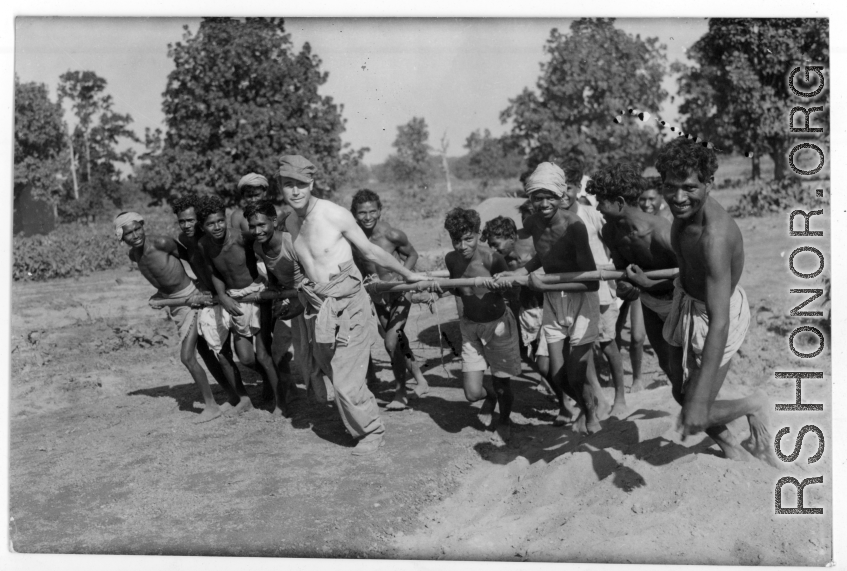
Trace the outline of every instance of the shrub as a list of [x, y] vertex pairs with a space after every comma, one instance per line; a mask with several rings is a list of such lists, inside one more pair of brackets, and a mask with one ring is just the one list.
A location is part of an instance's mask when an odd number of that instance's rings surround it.
[[[13, 280], [18, 281], [32, 280], [37, 281], [83, 275], [97, 271], [131, 266], [127, 254], [128, 248], [115, 238], [113, 225], [110, 220], [91, 224], [77, 223], [63, 223], [48, 235], [37, 235], [28, 237], [18, 236], [13, 237]], [[175, 222], [162, 211], [140, 212], [145, 218], [145, 227], [148, 234], [175, 235]]]
[[[810, 193], [814, 193], [813, 188], [805, 188], [794, 179], [788, 178], [783, 180], [766, 181], [757, 180], [749, 182], [749, 189], [740, 196], [737, 203], [728, 209], [731, 215], [738, 217], [754, 216], [759, 217], [770, 213], [783, 212], [797, 206], [809, 203]], [[829, 199], [829, 193], [825, 191], [824, 198], [815, 198], [816, 204], [827, 204]]]

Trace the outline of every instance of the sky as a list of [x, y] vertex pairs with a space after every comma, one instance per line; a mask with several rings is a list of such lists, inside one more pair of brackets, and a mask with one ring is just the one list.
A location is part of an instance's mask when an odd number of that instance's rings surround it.
[[[510, 128], [500, 123], [499, 114], [526, 87], [533, 88], [540, 74], [540, 63], [545, 59], [543, 47], [553, 27], [566, 31], [573, 19], [511, 18], [287, 18], [286, 28], [297, 51], [308, 41], [330, 76], [319, 92], [344, 105], [343, 117], [348, 121], [342, 138], [355, 148], [370, 147], [365, 163], [382, 163], [391, 152], [398, 127], [416, 116], [425, 118], [430, 130], [430, 144], [437, 147], [446, 133], [449, 156], [463, 155], [465, 138], [475, 129], [489, 129], [495, 137]], [[128, 113], [135, 119], [132, 127], [142, 139], [145, 128], [165, 128], [161, 104], [167, 76], [174, 66], [167, 54], [167, 44], [182, 40], [184, 25], [194, 32], [200, 23], [198, 18], [47, 18], [17, 17], [15, 29], [15, 70], [22, 81], [46, 82], [54, 99], [59, 76], [67, 70], [91, 70], [106, 79], [118, 113]], [[659, 38], [667, 47], [668, 63], [687, 60], [684, 51], [708, 29], [705, 18], [618, 19], [616, 25], [630, 34]], [[676, 102], [665, 101], [664, 119], [676, 121]], [[665, 77], [664, 89], [674, 96], [677, 89], [674, 77]], [[66, 119], [73, 126], [73, 116], [67, 108]]]

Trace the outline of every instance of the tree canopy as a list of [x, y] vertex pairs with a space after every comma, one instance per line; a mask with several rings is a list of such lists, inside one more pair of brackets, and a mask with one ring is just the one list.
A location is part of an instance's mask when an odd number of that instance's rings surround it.
[[33, 82], [21, 83], [16, 74], [15, 79], [15, 129], [14, 152], [14, 195], [17, 196], [27, 185], [31, 185], [33, 196], [55, 203], [61, 194], [61, 179], [57, 176], [68, 171], [69, 162], [62, 109], [59, 103], [50, 101], [47, 85]]
[[141, 157], [147, 161], [138, 176], [144, 190], [159, 200], [189, 192], [216, 193], [231, 203], [237, 200], [237, 182], [245, 173], [256, 172], [269, 177], [276, 171], [278, 156], [285, 154], [302, 154], [318, 166], [318, 183], [331, 192], [344, 177], [348, 166], [354, 166], [368, 149], [353, 150], [339, 138], [344, 129], [343, 106], [334, 104], [332, 97], [320, 96], [317, 89], [327, 81], [328, 74], [320, 70], [321, 61], [306, 42], [297, 54], [280, 18], [205, 18], [194, 35], [186, 25], [183, 40], [167, 47], [176, 67], [168, 76], [163, 105], [167, 131], [146, 132], [147, 152]]
[[613, 119], [624, 109], [633, 107], [655, 115], [667, 94], [660, 86], [666, 69], [665, 47], [656, 39], [629, 35], [614, 26], [614, 19], [583, 19], [572, 22], [569, 35], [553, 28], [543, 50], [549, 59], [541, 65], [541, 75], [536, 83], [537, 91], [524, 89], [501, 114], [502, 123], [512, 122], [511, 141], [523, 151], [529, 168], [548, 160], [557, 161], [577, 149], [584, 155], [588, 164], [594, 167], [626, 160], [644, 163], [650, 160], [659, 143], [656, 129], [628, 121], [617, 125]]
[[487, 186], [492, 180], [499, 179], [516, 178], [520, 175], [523, 168], [523, 158], [501, 138], [492, 137], [489, 130], [485, 129], [483, 133], [478, 130], [471, 133], [466, 139], [465, 147], [468, 151], [468, 169], [472, 177], [483, 180], [483, 186]]
[[424, 186], [432, 179], [432, 171], [429, 151], [431, 147], [428, 143], [429, 133], [425, 119], [421, 117], [413, 117], [408, 123], [397, 127], [397, 135], [392, 145], [398, 152], [388, 157], [386, 165], [392, 176], [393, 180], [418, 186]]
[[[828, 96], [827, 88], [815, 99], [804, 102], [789, 91], [787, 76], [793, 68], [800, 66], [802, 71], [795, 78], [795, 85], [803, 87], [803, 64], [829, 66], [828, 19], [722, 19], [710, 19], [708, 31], [688, 50], [688, 56], [698, 65], [690, 67], [674, 63], [673, 70], [681, 73], [678, 93], [686, 99], [679, 111], [687, 117], [682, 124], [684, 131], [698, 134], [723, 149], [771, 156], [774, 160], [776, 180], [783, 178], [787, 172], [787, 156], [791, 138], [787, 123], [790, 111], [796, 105], [821, 106]], [[810, 126], [819, 127], [828, 125], [828, 110], [825, 106], [824, 111], [811, 114]], [[795, 125], [803, 126], [803, 114], [798, 112]]]

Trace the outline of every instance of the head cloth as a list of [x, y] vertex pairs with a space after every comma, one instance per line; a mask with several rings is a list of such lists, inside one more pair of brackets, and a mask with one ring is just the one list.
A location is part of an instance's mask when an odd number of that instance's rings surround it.
[[144, 222], [143, 217], [137, 213], [133, 212], [123, 212], [114, 217], [115, 233], [118, 240], [121, 240], [123, 236], [123, 231], [124, 227], [136, 221], [142, 223]]
[[238, 185], [239, 191], [244, 186], [253, 186], [257, 187], [261, 186], [267, 188], [269, 185], [267, 180], [264, 176], [255, 173], [251, 173], [244, 176], [239, 180]]
[[525, 181], [525, 191], [528, 196], [534, 192], [542, 190], [547, 190], [553, 193], [559, 198], [563, 197], [567, 187], [564, 171], [555, 164], [548, 162], [544, 162], [539, 164], [535, 170]]

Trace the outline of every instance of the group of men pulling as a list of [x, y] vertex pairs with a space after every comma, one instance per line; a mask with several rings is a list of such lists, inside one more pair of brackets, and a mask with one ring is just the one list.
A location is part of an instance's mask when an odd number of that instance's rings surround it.
[[[476, 210], [457, 208], [447, 214], [445, 224], [454, 248], [444, 258], [451, 279], [476, 278], [472, 287], [454, 287], [460, 319], [463, 389], [469, 402], [482, 401], [478, 417], [502, 442], [511, 440], [512, 378], [521, 372], [521, 356], [540, 374], [542, 385], [554, 394], [560, 406], [555, 425], [571, 422], [574, 430], [587, 435], [601, 430], [601, 419], [628, 416], [619, 335], [629, 306], [634, 391], [642, 388], [640, 351], [645, 332], [682, 410], [678, 421], [683, 437], [705, 431], [731, 459], [744, 459], [748, 453], [775, 465], [767, 416], [768, 400], [762, 391], [736, 400], [717, 400], [732, 358], [744, 339], [751, 315], [740, 281], [744, 259], [742, 235], [733, 219], [709, 194], [718, 164], [713, 151], [681, 137], [664, 146], [657, 160], [658, 184], [647, 185], [635, 165], [622, 163], [595, 171], [580, 196], [581, 170], [542, 162], [523, 182], [528, 201], [521, 207], [522, 229], [506, 216], [488, 221], [483, 229]], [[415, 378], [415, 394], [424, 395], [428, 388], [403, 331], [414, 294], [380, 293], [363, 280], [419, 282], [433, 279], [414, 270], [418, 255], [404, 233], [380, 219], [382, 205], [377, 194], [363, 189], [354, 196], [351, 211], [313, 195], [315, 165], [299, 155], [282, 156], [276, 178], [285, 204], [279, 207], [267, 199], [268, 180], [250, 173], [238, 182], [245, 208], [228, 213], [218, 196], [181, 198], [172, 204], [182, 230], [177, 239], [145, 235], [141, 216], [123, 212], [115, 218], [116, 235], [131, 247], [129, 256], [158, 291], [155, 297], [180, 300], [187, 304], [168, 308], [180, 331], [182, 359], [206, 400], [200, 422], [252, 408], [232, 356], [232, 345], [241, 363], [259, 372], [276, 415], [287, 415], [295, 391], [285, 358], [277, 362], [271, 352], [272, 333], [295, 339], [300, 370], [308, 388], [320, 392], [325, 377], [346, 428], [357, 441], [353, 454], [374, 453], [384, 442], [384, 426], [367, 379], [374, 379], [371, 347], [378, 328], [391, 359], [397, 389], [386, 410], [404, 409], [408, 404], [407, 375]], [[624, 268], [626, 280], [549, 283], [542, 275]], [[607, 359], [616, 394], [612, 405], [605, 400], [594, 366], [595, 346]], [[269, 305], [238, 300], [267, 288], [296, 289], [299, 296]], [[750, 438], [741, 445], [725, 425], [744, 415], [749, 420]], [[197, 354], [227, 394], [227, 402], [217, 406]], [[676, 279], [651, 279], [645, 271], [680, 268]], [[620, 316], [615, 291], [628, 303]], [[512, 286], [517, 276], [527, 276], [527, 286]], [[213, 292], [219, 304], [207, 306]]]

